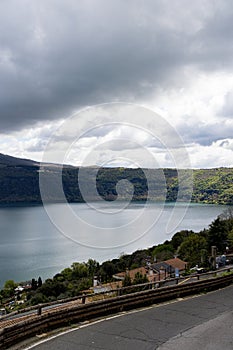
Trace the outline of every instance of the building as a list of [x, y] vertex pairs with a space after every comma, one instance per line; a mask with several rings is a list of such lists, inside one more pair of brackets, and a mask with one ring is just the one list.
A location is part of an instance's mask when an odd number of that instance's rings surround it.
[[148, 266], [144, 267], [142, 267], [133, 269], [118, 273], [114, 275], [113, 276], [114, 279], [123, 281], [126, 275], [128, 275], [130, 278], [132, 283], [135, 278], [136, 274], [139, 273], [143, 276], [147, 275], [146, 276], [149, 282], [153, 282], [158, 281], [158, 276], [157, 272], [155, 272]]
[[185, 272], [187, 267], [187, 263], [178, 258], [174, 258], [165, 261], [151, 264], [148, 264], [147, 266], [121, 272], [114, 275], [113, 276], [114, 279], [121, 281], [123, 281], [127, 274], [130, 278], [132, 283], [134, 279], [136, 274], [140, 273], [143, 277], [145, 274], [149, 282], [155, 282], [169, 278], [171, 278], [181, 274]]
[[184, 273], [186, 271], [187, 267], [187, 262], [185, 262], [180, 259], [176, 257], [177, 258], [170, 259], [165, 261], [165, 263], [171, 266], [174, 270], [178, 269], [180, 274]]

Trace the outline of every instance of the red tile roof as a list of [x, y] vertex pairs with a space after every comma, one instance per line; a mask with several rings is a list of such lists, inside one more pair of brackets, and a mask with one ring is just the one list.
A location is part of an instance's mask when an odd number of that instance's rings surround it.
[[114, 275], [115, 276], [121, 277], [124, 278], [127, 273], [132, 280], [135, 278], [136, 273], [140, 273], [144, 276], [145, 275], [147, 275], [147, 269], [146, 271], [145, 267], [141, 267], [139, 268], [133, 269], [126, 272], [125, 270], [125, 272], [121, 272]]
[[187, 263], [178, 258], [172, 258], [174, 259], [170, 259], [165, 261], [164, 262], [172, 266], [173, 268], [177, 268], [181, 271], [186, 269], [187, 265]]

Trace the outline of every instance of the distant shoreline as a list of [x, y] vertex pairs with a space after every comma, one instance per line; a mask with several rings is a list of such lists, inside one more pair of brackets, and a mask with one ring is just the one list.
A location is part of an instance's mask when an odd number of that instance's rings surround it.
[[[166, 202], [154, 200], [149, 200], [150, 203], [164, 204], [169, 205], [167, 204], [174, 205], [178, 203], [179, 205], [184, 204], [190, 204], [216, 206], [232, 206], [232, 204], [218, 203], [212, 203], [189, 201], [191, 202], [179, 201], [164, 201]], [[42, 207], [45, 205], [41, 202], [21, 202], [3, 203], [4, 202], [0, 203], [0, 209], [3, 208], [7, 208], [34, 207]], [[67, 202], [63, 201], [55, 201], [51, 202], [47, 202], [46, 204], [49, 205], [60, 204], [64, 204]], [[134, 200], [130, 201], [131, 204], [135, 203], [142, 204], [148, 202], [145, 200], [139, 199], [141, 200]], [[73, 201], [69, 202], [66, 203], [70, 204], [84, 204], [87, 202], [82, 201]], [[94, 201], [90, 201], [87, 203], [95, 203], [102, 202], [99, 200], [92, 200]], [[118, 202], [129, 202], [121, 198], [121, 200], [118, 200]], [[113, 203], [116, 201], [109, 201], [106, 200], [103, 202], [108, 203]]]

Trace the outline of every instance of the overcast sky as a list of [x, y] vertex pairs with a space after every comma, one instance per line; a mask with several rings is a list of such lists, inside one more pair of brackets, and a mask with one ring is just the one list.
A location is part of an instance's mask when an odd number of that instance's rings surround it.
[[[57, 128], [71, 115], [81, 109], [95, 104], [122, 101], [144, 106], [161, 114], [183, 139], [193, 167], [233, 166], [233, 8], [231, 0], [197, 0], [192, 2], [187, 0], [149, 0], [145, 1], [133, 0], [0, 0], [0, 111], [1, 123], [0, 152], [15, 156], [41, 160], [46, 144]], [[156, 155], [164, 153], [158, 145], [151, 147], [151, 140], [146, 139], [144, 134], [120, 128], [108, 127], [87, 135], [77, 142], [74, 157], [70, 156], [70, 162], [79, 165], [91, 145], [99, 145], [106, 139], [124, 134], [140, 142], [140, 146], [149, 147]], [[101, 149], [99, 156], [95, 154], [96, 162], [105, 162], [110, 158], [115, 160], [115, 165], [127, 165], [131, 150], [130, 142], [118, 143], [116, 156], [116, 147]], [[160, 166], [171, 166], [165, 153], [157, 158]]]

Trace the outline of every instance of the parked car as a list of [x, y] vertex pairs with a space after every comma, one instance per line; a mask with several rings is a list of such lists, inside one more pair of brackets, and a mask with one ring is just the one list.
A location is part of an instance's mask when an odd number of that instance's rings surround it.
[[202, 267], [194, 266], [196, 267], [191, 268], [190, 271], [194, 273], [200, 273], [198, 274], [202, 273], [205, 273], [206, 271], [206, 269]]

